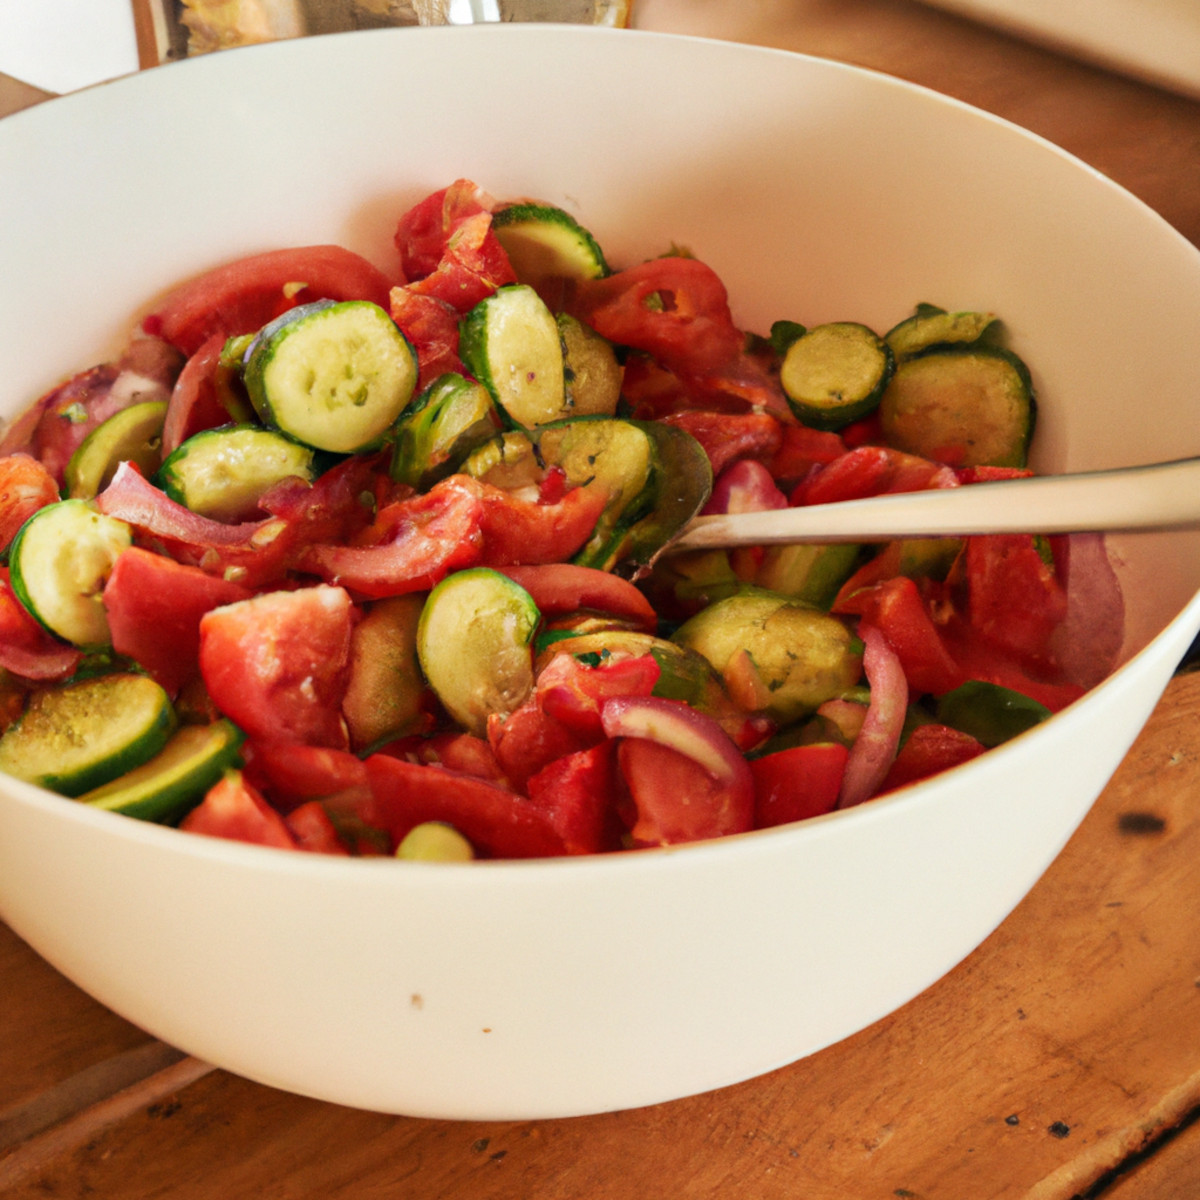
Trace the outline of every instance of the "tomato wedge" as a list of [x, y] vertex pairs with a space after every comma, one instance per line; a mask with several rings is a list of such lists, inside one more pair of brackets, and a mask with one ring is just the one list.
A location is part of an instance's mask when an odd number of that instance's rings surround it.
[[366, 759], [373, 798], [362, 815], [368, 824], [386, 830], [395, 846], [411, 828], [428, 821], [442, 821], [455, 827], [479, 851], [492, 857], [509, 858], [545, 857], [566, 854], [566, 843], [547, 812], [521, 795], [477, 778], [435, 766], [415, 764], [380, 753]]
[[173, 696], [199, 671], [200, 619], [207, 611], [248, 598], [253, 594], [245, 587], [138, 547], [130, 547], [117, 558], [102, 595], [115, 651], [133, 658]]
[[321, 299], [371, 301], [386, 309], [393, 281], [364, 257], [338, 245], [316, 245], [271, 251], [248, 256], [206, 272], [172, 291], [143, 323], [145, 332], [161, 337], [191, 357], [213, 336], [229, 337], [254, 332], [291, 307]]
[[296, 590], [267, 593], [211, 611], [200, 620], [199, 662], [204, 682], [215, 704], [251, 738], [291, 740], [343, 750], [348, 746], [348, 735], [339, 707], [345, 687], [354, 614], [350, 598], [343, 589], [320, 585]]
[[611, 341], [648, 352], [669, 367], [678, 364], [694, 375], [721, 367], [740, 354], [744, 338], [733, 322], [725, 286], [711, 267], [696, 259], [667, 255], [603, 277], [578, 284], [573, 313]]
[[428, 590], [451, 571], [478, 563], [483, 539], [481, 528], [483, 509], [480, 484], [465, 476], [450, 476], [423, 495], [396, 502], [381, 511], [372, 532], [382, 540], [376, 545], [318, 545], [310, 547], [300, 557], [300, 567], [365, 597], [376, 598]]
[[7, 567], [0, 567], [0, 667], [26, 679], [41, 681], [65, 680], [74, 672], [83, 657], [76, 647], [61, 642], [46, 631], [18, 600], [12, 588]]
[[564, 563], [551, 564], [513, 565], [496, 568], [527, 591], [544, 617], [549, 618], [585, 611], [595, 611], [631, 620], [647, 633], [657, 630], [658, 619], [654, 609], [640, 590], [631, 583], [619, 577], [597, 569]]
[[248, 782], [240, 771], [232, 770], [210, 789], [201, 803], [182, 820], [180, 827], [184, 831], [249, 843], [293, 850], [298, 849], [298, 842], [281, 815], [271, 807], [258, 789]]
[[836, 806], [848, 756], [847, 748], [840, 743], [830, 742], [797, 746], [771, 753], [749, 762], [755, 788], [755, 828], [766, 828], [805, 819], [832, 811]]

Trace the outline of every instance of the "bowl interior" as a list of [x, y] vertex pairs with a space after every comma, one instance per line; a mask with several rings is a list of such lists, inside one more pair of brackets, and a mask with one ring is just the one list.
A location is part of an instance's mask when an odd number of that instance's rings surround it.
[[[885, 331], [921, 302], [998, 312], [1033, 371], [1041, 403], [1036, 466], [1049, 472], [1136, 464], [1200, 453], [1200, 254], [1135, 199], [1049, 144], [970, 108], [884, 76], [783, 52], [630, 31], [511, 25], [345, 34], [240, 50], [173, 65], [26, 110], [0, 124], [0, 415], [12, 416], [58, 379], [113, 350], [158, 294], [185, 276], [244, 253], [290, 245], [338, 241], [393, 269], [393, 225], [407, 204], [463, 175], [501, 197], [534, 196], [565, 207], [593, 231], [617, 265], [684, 245], [722, 274], [741, 324], [764, 332], [773, 320], [859, 320]], [[1173, 638], [1157, 658], [1142, 656], [1059, 725], [1068, 759], [1102, 730], [1113, 757], [1059, 779], [1052, 733], [863, 813], [673, 856], [403, 876], [186, 839], [12, 787], [0, 788], [0, 913], [62, 969], [148, 1029], [250, 1076], [342, 1102], [439, 1116], [559, 1115], [653, 1101], [746, 1077], [850, 1033], [919, 991], [987, 935], [1051, 859], [1133, 736], [1200, 615], [1187, 606], [1200, 585], [1197, 533], [1114, 538], [1128, 600], [1127, 658], [1168, 629]], [[326, 947], [346, 935], [335, 902], [367, 926], [320, 968], [277, 942], [306, 910]], [[433, 979], [456, 997], [450, 1018], [427, 1007], [415, 1033], [382, 1027]], [[136, 937], [119, 938], [99, 920], [86, 928], [53, 893], [65, 878]], [[747, 939], [747, 897], [822, 920], [781, 921]], [[347, 988], [357, 988], [360, 1014], [300, 1052], [306, 1022], [346, 1013]], [[487, 989], [509, 1026], [482, 1051], [475, 995]], [[885, 886], [888, 861], [910, 850], [918, 881], [899, 898]], [[270, 1045], [256, 1022], [281, 1019], [271, 986], [302, 995]], [[1022, 794], [984, 826], [964, 796]], [[178, 923], [154, 900], [168, 890], [194, 923], [182, 954]], [[106, 893], [99, 846], [122, 870], [122, 894]], [[233, 939], [238, 902], [254, 905], [256, 933]], [[479, 928], [514, 940], [476, 955]], [[249, 1008], [244, 980], [273, 975]], [[370, 1065], [352, 1055], [365, 1034], [377, 1051]], [[429, 1080], [395, 1066], [418, 1054]], [[546, 945], [571, 947], [558, 967], [547, 962]], [[815, 909], [804, 887], [829, 889]]]

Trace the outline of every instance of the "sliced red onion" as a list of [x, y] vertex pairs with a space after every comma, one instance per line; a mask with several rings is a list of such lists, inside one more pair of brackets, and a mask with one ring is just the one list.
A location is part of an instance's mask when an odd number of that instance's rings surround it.
[[757, 460], [743, 459], [726, 468], [716, 480], [709, 500], [702, 511], [704, 515], [774, 510], [789, 506], [787, 498], [775, 483], [767, 468]]
[[861, 625], [859, 631], [865, 647], [863, 665], [870, 688], [870, 701], [862, 729], [850, 750], [837, 807], [848, 808], [867, 800], [877, 791], [896, 755], [907, 709], [908, 687], [900, 661], [880, 631], [869, 625]]
[[1056, 567], [1065, 584], [1067, 599], [1066, 615], [1051, 637], [1049, 649], [1060, 665], [1067, 681], [1089, 689], [1100, 682], [1115, 668], [1124, 641], [1125, 607], [1121, 587], [1109, 556], [1103, 533], [1087, 533], [1054, 540]]

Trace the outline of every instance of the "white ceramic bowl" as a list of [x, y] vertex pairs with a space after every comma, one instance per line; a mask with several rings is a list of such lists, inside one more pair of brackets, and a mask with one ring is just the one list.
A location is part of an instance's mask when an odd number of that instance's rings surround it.
[[[501, 195], [534, 194], [575, 211], [618, 263], [683, 242], [723, 274], [744, 325], [852, 318], [887, 327], [920, 301], [997, 310], [1035, 370], [1043, 404], [1037, 465], [1050, 471], [1102, 467], [1200, 454], [1200, 254], [1139, 202], [1049, 144], [965, 106], [882, 76], [785, 53], [653, 34], [526, 25], [353, 34], [230, 52], [161, 69], [36, 107], [0, 123], [0, 405], [11, 414], [65, 372], [94, 361], [126, 333], [133, 313], [178, 278], [239, 253], [292, 244], [339, 240], [390, 266], [392, 224], [406, 204], [462, 175]], [[413, 1115], [494, 1119], [577, 1114], [647, 1104], [729, 1084], [807, 1055], [892, 1011], [961, 960], [1006, 916], [1051, 862], [1118, 764], [1200, 624], [1200, 546], [1192, 533], [1127, 536], [1118, 542], [1130, 611], [1127, 663], [1105, 684], [1039, 728], [962, 769], [847, 813], [710, 845], [589, 860], [437, 866], [329, 860], [209, 840], [94, 811], [8, 780], [0, 790], [0, 915], [55, 966], [112, 1009], [186, 1051], [258, 1081], [344, 1104]]]

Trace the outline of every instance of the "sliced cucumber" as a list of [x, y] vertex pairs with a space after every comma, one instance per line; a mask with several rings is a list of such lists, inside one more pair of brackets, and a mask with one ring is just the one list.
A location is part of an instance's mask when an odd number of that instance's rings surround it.
[[604, 277], [610, 271], [602, 251], [594, 236], [561, 208], [537, 203], [516, 203], [497, 210], [493, 215], [493, 228], [519, 280], [538, 288], [551, 279], [581, 280]]
[[258, 500], [269, 488], [284, 478], [296, 476], [309, 482], [315, 477], [313, 450], [274, 431], [254, 425], [235, 425], [204, 431], [186, 440], [164, 461], [155, 481], [172, 499], [198, 514], [229, 523], [250, 519], [258, 513]]
[[878, 404], [894, 368], [893, 354], [888, 345], [866, 326], [855, 322], [835, 322], [817, 326], [808, 330], [790, 344], [780, 369], [780, 382], [797, 417], [805, 424], [821, 430], [836, 430], [869, 414]]
[[432, 590], [422, 611], [417, 634], [418, 660], [426, 679], [448, 713], [470, 733], [486, 737], [488, 714], [504, 716], [516, 710], [528, 697], [534, 687], [532, 641], [541, 616], [530, 594], [506, 576], [488, 568], [473, 568], [447, 576]]
[[351, 645], [350, 673], [341, 705], [355, 749], [367, 748], [412, 731], [422, 712], [426, 691], [417, 660], [417, 630], [424, 602], [423, 595], [413, 594], [385, 598], [374, 603], [354, 628]]
[[424, 862], [468, 862], [474, 860], [475, 854], [471, 843], [453, 827], [443, 822], [430, 821], [417, 824], [403, 838], [395, 850], [395, 857], [402, 860]]
[[369, 301], [320, 301], [292, 309], [263, 328], [246, 354], [244, 381], [253, 406], [263, 422], [307, 446], [336, 453], [351, 453], [376, 447], [412, 398], [418, 375], [417, 356], [386, 311]]
[[655, 444], [646, 424], [617, 419], [584, 418], [555, 424], [540, 432], [537, 447], [544, 462], [562, 467], [571, 486], [593, 486], [605, 489], [611, 498], [584, 547], [575, 555], [575, 563], [605, 569], [619, 555], [618, 541], [623, 530], [652, 511], [656, 496]]
[[392, 477], [398, 481], [423, 490], [453, 472], [473, 449], [497, 434], [500, 428], [500, 419], [490, 394], [483, 386], [456, 373], [447, 373], [434, 380], [404, 415], [397, 427], [391, 471]]
[[125, 522], [99, 513], [90, 500], [68, 499], [44, 507], [27, 520], [14, 539], [9, 554], [11, 582], [16, 595], [32, 615], [53, 635], [82, 648], [104, 647], [112, 643], [101, 592], [118, 555], [132, 544], [131, 529]]
[[21, 718], [0, 736], [0, 771], [71, 797], [88, 792], [147, 762], [162, 750], [175, 724], [175, 715], [166, 691], [146, 675], [119, 673], [34, 691]]
[[711, 494], [713, 480], [710, 459], [698, 441], [683, 429], [655, 422], [640, 422], [636, 425], [649, 437], [653, 447], [652, 504], [646, 515], [624, 525], [604, 556], [594, 565], [636, 577], [648, 571], [663, 550], [701, 510]]
[[102, 423], [87, 436], [69, 460], [64, 475], [67, 495], [72, 498], [91, 499], [108, 484], [121, 462], [130, 460], [146, 476], [152, 475], [161, 463], [162, 433], [167, 407], [167, 401], [147, 401], [122, 409]]
[[595, 416], [555, 422], [530, 431], [507, 433], [484, 444], [465, 460], [462, 471], [508, 491], [536, 487], [548, 465], [562, 468], [569, 485], [601, 488], [611, 497], [587, 542], [574, 558], [576, 564], [611, 570], [619, 565], [637, 575], [703, 506], [712, 489], [711, 463], [699, 443], [683, 430], [658, 423]]
[[530, 428], [567, 416], [563, 349], [555, 317], [536, 291], [526, 284], [503, 286], [475, 306], [460, 323], [460, 356], [470, 373], [486, 387], [499, 408], [516, 426]]
[[990, 465], [1024, 467], [1036, 420], [1036, 403], [1029, 371], [1018, 357], [1002, 348], [976, 344], [935, 349], [900, 364], [885, 392], [879, 410], [883, 434], [889, 444], [901, 450], [955, 466]]
[[895, 326], [885, 334], [885, 340], [891, 348], [898, 363], [936, 346], [951, 344], [967, 344], [979, 341], [997, 325], [995, 314], [966, 311], [950, 312], [932, 305], [920, 304], [913, 315]]
[[746, 651], [770, 697], [763, 712], [783, 725], [800, 718], [857, 683], [861, 674], [861, 660], [856, 640], [840, 620], [791, 598], [758, 589], [750, 588], [708, 606], [681, 626], [671, 638], [703, 655], [722, 676], [736, 655]]
[[594, 415], [613, 415], [619, 403], [623, 372], [612, 344], [578, 319], [564, 313], [557, 318], [564, 359], [565, 406], [573, 416]]
[[244, 734], [228, 720], [222, 719], [207, 725], [185, 725], [173, 734], [160, 752], [146, 762], [106, 784], [77, 796], [80, 801], [102, 809], [153, 822], [175, 824], [203, 798], [209, 788], [219, 781], [225, 770], [239, 765]]
[[849, 578], [858, 562], [863, 548], [854, 544], [795, 544], [765, 547], [762, 559], [754, 575], [755, 586], [788, 596], [828, 611], [842, 585]]

